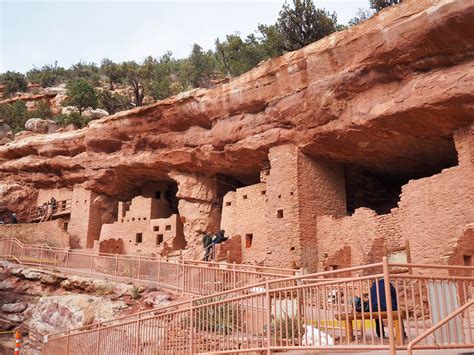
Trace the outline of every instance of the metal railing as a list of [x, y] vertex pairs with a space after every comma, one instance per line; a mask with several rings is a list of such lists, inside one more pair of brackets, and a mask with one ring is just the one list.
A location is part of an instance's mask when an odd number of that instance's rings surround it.
[[[194, 299], [182, 304], [166, 308], [153, 310], [95, 325], [86, 330], [82, 328], [48, 336], [43, 348], [43, 354], [105, 353], [165, 354], [172, 353], [183, 354], [207, 352], [233, 353], [237, 352], [317, 349], [337, 351], [382, 349], [394, 354], [397, 349], [407, 349], [407, 344], [416, 338], [418, 344], [416, 348], [447, 348], [474, 347], [472, 334], [473, 322], [469, 313], [450, 321], [444, 328], [440, 325], [436, 336], [418, 338], [433, 324], [464, 304], [472, 301], [474, 281], [472, 274], [474, 267], [409, 264], [389, 264], [385, 257], [382, 263], [300, 276], [261, 281], [254, 284]], [[401, 266], [410, 267], [411, 273], [405, 275], [398, 273]], [[389, 338], [383, 337], [386, 329]]]
[[31, 207], [29, 213], [29, 222], [39, 222], [46, 221], [55, 217], [70, 213], [71, 209], [72, 199], [63, 200], [57, 201], [53, 203], [49, 202], [38, 206]]
[[105, 279], [130, 282], [140, 284], [165, 288], [192, 295], [200, 296], [228, 290], [240, 285], [252, 284], [264, 280], [270, 280], [296, 274], [297, 270], [283, 269], [273, 273], [271, 268], [262, 272], [262, 268], [249, 265], [239, 265], [223, 263], [199, 262], [179, 260], [172, 260], [156, 257], [111, 254], [54, 248], [42, 245], [25, 245], [15, 239], [0, 239], [0, 257], [15, 259], [23, 264], [42, 267], [77, 275], [100, 277]]
[[[464, 312], [469, 308], [474, 305], [474, 300], [471, 301], [462, 306], [432, 327], [414, 339], [408, 344], [407, 349], [407, 355], [413, 355], [413, 347], [421, 341], [429, 336], [453, 319]], [[470, 339], [471, 344], [473, 339]]]

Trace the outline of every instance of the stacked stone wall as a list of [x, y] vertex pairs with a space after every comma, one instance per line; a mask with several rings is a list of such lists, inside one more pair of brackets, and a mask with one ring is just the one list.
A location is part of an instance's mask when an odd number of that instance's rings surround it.
[[15, 238], [26, 244], [46, 244], [52, 247], [67, 248], [70, 246], [69, 241], [70, 237], [69, 233], [64, 230], [63, 220], [59, 219], [40, 223], [9, 224], [0, 225], [0, 237], [9, 238]]

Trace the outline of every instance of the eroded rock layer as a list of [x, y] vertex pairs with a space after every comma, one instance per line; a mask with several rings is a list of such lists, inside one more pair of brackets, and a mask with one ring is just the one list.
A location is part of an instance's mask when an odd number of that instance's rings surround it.
[[[265, 62], [251, 71], [223, 85], [208, 90], [197, 89], [148, 106], [121, 113], [91, 122], [88, 127], [81, 130], [44, 135], [36, 134], [19, 139], [0, 147], [0, 174], [5, 185], [16, 184], [38, 188], [65, 187], [80, 184], [95, 191], [120, 198], [147, 180], [180, 180], [182, 185], [194, 185], [188, 196], [178, 187], [182, 208], [187, 204], [204, 204], [203, 213], [212, 213], [216, 200], [212, 194], [224, 190], [224, 186], [258, 182], [258, 172], [266, 166], [270, 147], [288, 143], [296, 144], [308, 155], [356, 165], [367, 166], [376, 171], [401, 175], [415, 175], [455, 163], [456, 157], [452, 136], [453, 131], [474, 122], [474, 3], [467, 1], [443, 0], [415, 0], [383, 11], [364, 23], [325, 38], [302, 49]], [[14, 201], [5, 187], [3, 201]], [[217, 179], [220, 187], [206, 190]]]

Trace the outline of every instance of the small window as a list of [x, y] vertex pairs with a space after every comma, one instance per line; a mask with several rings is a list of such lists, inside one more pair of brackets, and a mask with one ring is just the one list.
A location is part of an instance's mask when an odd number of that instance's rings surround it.
[[142, 242], [142, 237], [143, 237], [142, 233], [137, 233], [136, 236], [136, 242], [137, 244]]
[[245, 243], [246, 248], [250, 248], [252, 244], [253, 238], [253, 234], [246, 234], [246, 245]]
[[141, 219], [139, 216], [138, 220], [140, 221]]
[[266, 195], [266, 190], [262, 190], [261, 193], [261, 195]]
[[167, 231], [171, 230], [171, 225], [166, 225], [165, 228], [165, 230], [169, 230]]
[[156, 244], [157, 246], [161, 244], [163, 241], [163, 234], [157, 234], [156, 237]]
[[145, 217], [142, 219], [146, 221], [148, 219]]
[[277, 218], [283, 218], [283, 211], [284, 210], [281, 209], [277, 210]]
[[472, 256], [470, 255], [463, 255], [463, 265], [466, 266], [472, 266]]
[[124, 219], [121, 219], [122, 224], [124, 221]]
[[247, 195], [243, 195], [243, 199], [245, 200], [249, 198], [248, 197]]
[[290, 195], [294, 195], [294, 192], [290, 192]]
[[282, 195], [280, 195], [282, 194], [278, 195], [278, 198], [281, 199]]
[[154, 232], [159, 231], [159, 226], [154, 226], [153, 229], [153, 231], [156, 231]]
[[231, 206], [231, 202], [226, 202], [226, 206]]
[[295, 249], [294, 245], [293, 247], [290, 248], [290, 251], [294, 251]]
[[161, 199], [161, 191], [156, 191], [155, 194], [155, 199], [159, 199], [157, 200]]
[[68, 228], [68, 222], [64, 222], [63, 227], [63, 228], [66, 232]]
[[132, 221], [135, 221], [135, 218], [132, 218]]
[[87, 200], [84, 200], [84, 203], [87, 203]]

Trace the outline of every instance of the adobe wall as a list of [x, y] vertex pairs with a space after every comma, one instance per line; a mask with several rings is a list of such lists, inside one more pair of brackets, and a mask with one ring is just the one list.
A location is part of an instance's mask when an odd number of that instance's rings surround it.
[[[184, 239], [183, 228], [179, 215], [174, 215], [165, 219], [151, 219], [136, 218], [135, 220], [129, 219], [120, 220], [112, 224], [103, 224], [100, 235], [100, 245], [99, 249], [102, 250], [103, 242], [109, 240], [122, 240], [123, 244], [121, 249], [124, 254], [136, 254], [140, 253], [148, 255], [159, 255], [166, 246], [176, 249], [184, 248], [186, 244]], [[140, 243], [137, 239], [138, 233], [142, 233], [142, 240]]]
[[[271, 148], [269, 153], [270, 169], [269, 174], [262, 175], [264, 182], [238, 189], [234, 192], [227, 193], [224, 198], [221, 228], [231, 237], [239, 236], [241, 240], [243, 262], [265, 264], [274, 266], [299, 268], [304, 265], [308, 270], [315, 271], [318, 259], [316, 234], [317, 226], [317, 216], [323, 214], [342, 215], [346, 211], [343, 166], [339, 164], [325, 161], [317, 161], [303, 154], [297, 147], [290, 144]], [[252, 238], [251, 246], [248, 239], [251, 234]]]
[[78, 186], [74, 188], [72, 195], [71, 209], [71, 213], [68, 230], [71, 236], [71, 246], [75, 248], [92, 248], [94, 244], [94, 241], [99, 239], [101, 224], [101, 215], [99, 206], [95, 205], [94, 201], [98, 196], [96, 193]]
[[318, 218], [318, 249], [321, 260], [319, 267], [323, 269], [330, 268], [329, 259], [341, 249], [347, 246], [351, 247], [351, 264], [356, 265], [380, 261], [382, 254], [381, 246], [385, 243], [390, 247], [402, 246], [407, 239], [410, 243], [412, 261], [418, 263], [430, 263], [443, 264], [455, 262], [452, 254], [454, 249], [458, 248], [457, 254], [471, 253], [472, 248], [458, 243], [467, 224], [474, 223], [474, 202], [473, 137], [472, 127], [457, 132], [454, 137], [459, 158], [459, 165], [445, 170], [436, 175], [411, 181], [403, 186], [398, 207], [391, 210], [390, 214], [378, 215], [373, 211], [365, 208], [357, 209], [353, 215], [339, 218], [324, 216]]
[[54, 220], [41, 223], [7, 224], [0, 225], [0, 237], [11, 238], [15, 238], [26, 244], [46, 244], [52, 247], [65, 248], [69, 248], [69, 241], [70, 237], [69, 233], [64, 230], [63, 225], [63, 221], [59, 219]]
[[[266, 218], [267, 198], [266, 184], [261, 183], [237, 189], [235, 192], [230, 192], [225, 195], [223, 202], [223, 210], [221, 224], [221, 229], [225, 229], [225, 234], [234, 238], [239, 238], [242, 240], [238, 244], [242, 250], [236, 254], [241, 254], [243, 263], [255, 263], [260, 262], [265, 259], [268, 249], [267, 232], [268, 226]], [[251, 245], [248, 244], [247, 239], [251, 240]]]

